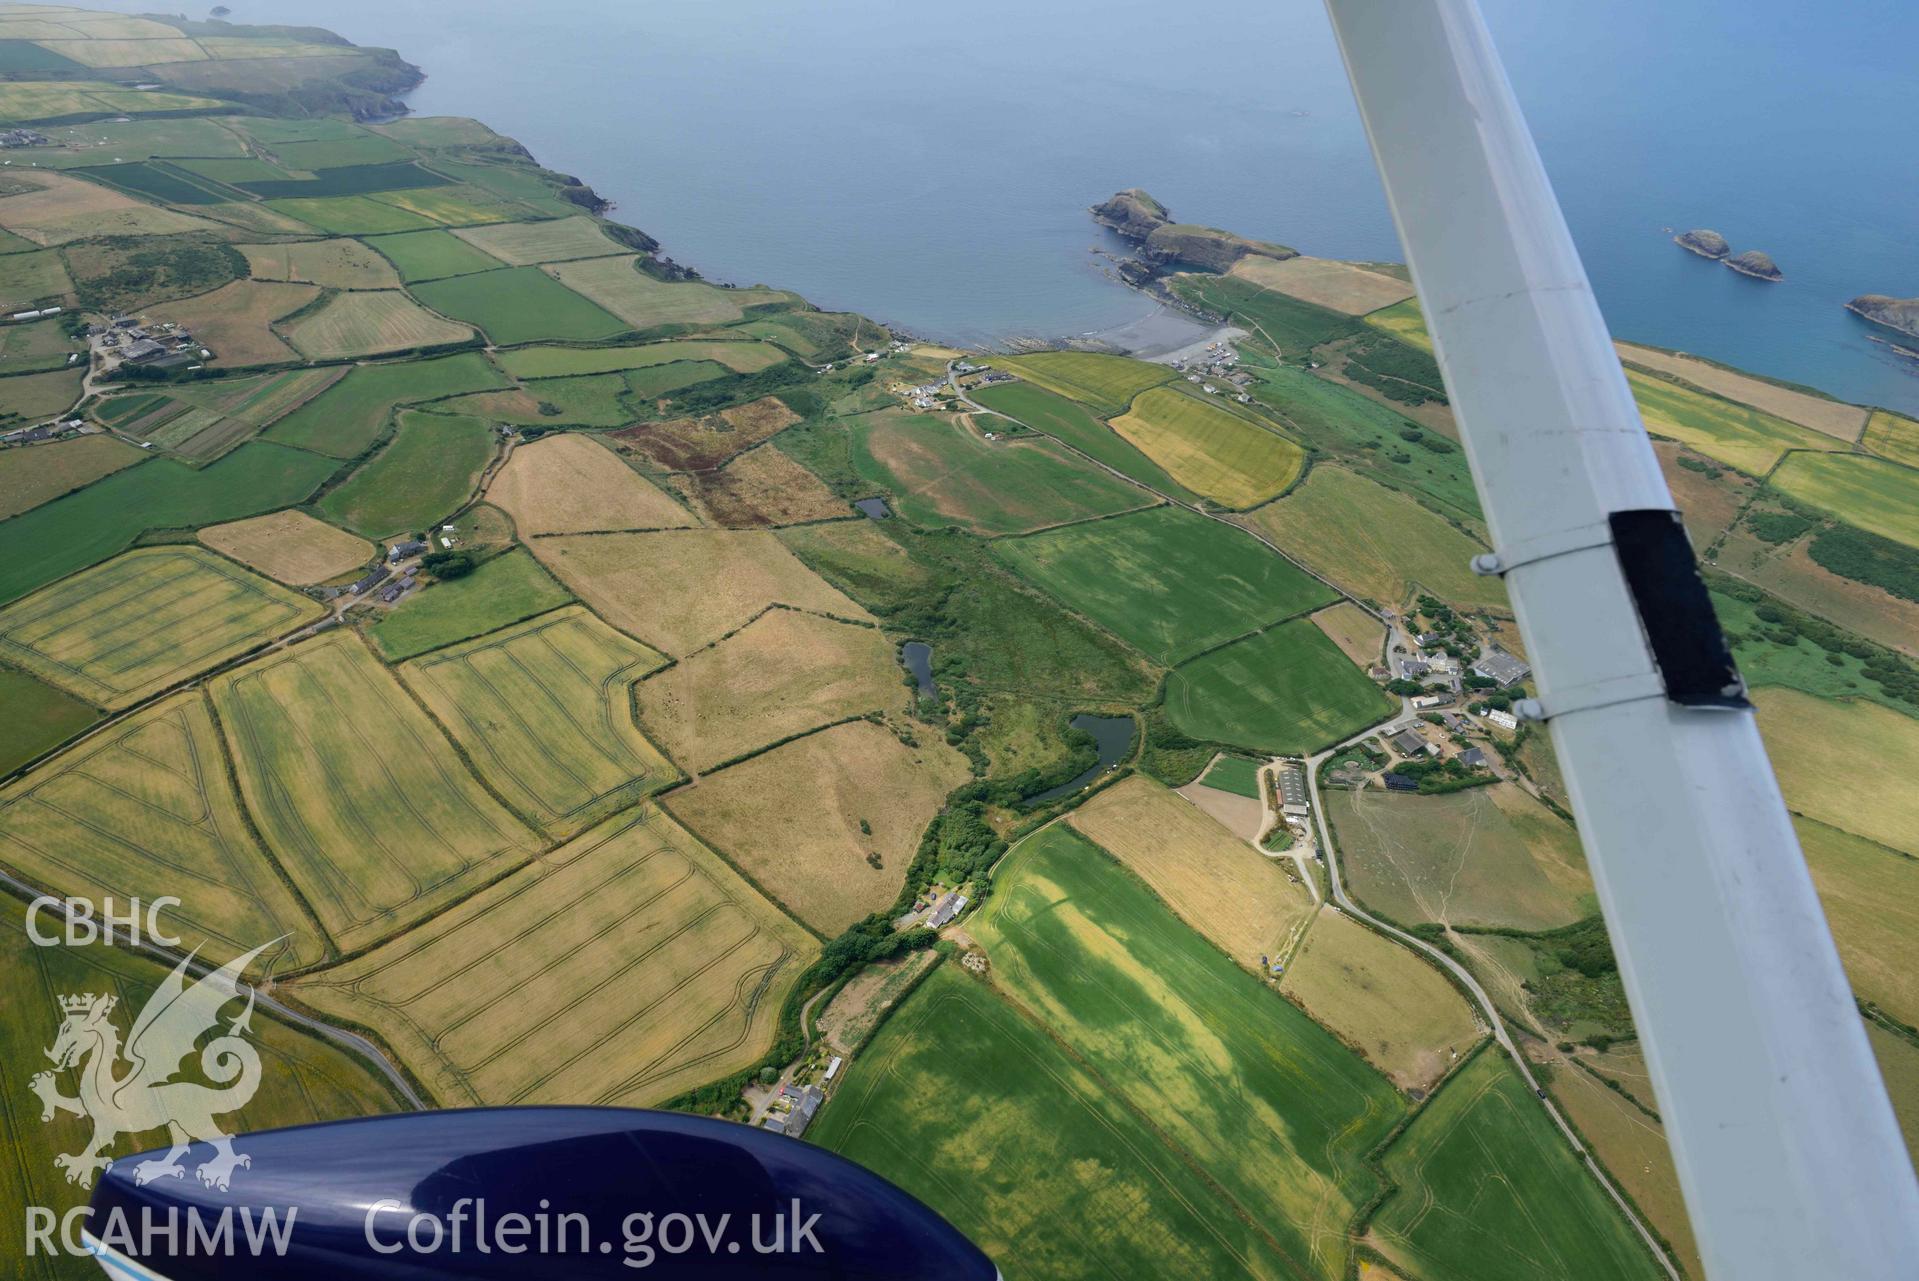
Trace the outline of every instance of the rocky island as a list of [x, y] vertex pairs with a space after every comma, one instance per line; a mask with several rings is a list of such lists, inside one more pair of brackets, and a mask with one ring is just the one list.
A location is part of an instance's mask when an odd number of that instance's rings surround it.
[[1721, 260], [1726, 259], [1730, 252], [1729, 244], [1720, 233], [1709, 229], [1693, 229], [1674, 236], [1674, 242], [1691, 252], [1710, 259]]
[[1244, 257], [1255, 256], [1283, 260], [1298, 257], [1297, 251], [1285, 246], [1255, 240], [1215, 228], [1173, 221], [1166, 208], [1146, 192], [1138, 188], [1122, 191], [1091, 209], [1096, 220], [1136, 246], [1137, 258], [1120, 263], [1120, 273], [1130, 284], [1141, 285], [1168, 271], [1182, 268], [1223, 273]]
[[1741, 274], [1758, 279], [1776, 282], [1783, 279], [1783, 274], [1768, 254], [1757, 250], [1748, 250], [1724, 259], [1724, 265]]
[[1919, 338], [1919, 298], [1896, 298], [1880, 294], [1869, 294], [1856, 297], [1845, 304], [1846, 309], [1870, 322], [1893, 330], [1907, 336]]

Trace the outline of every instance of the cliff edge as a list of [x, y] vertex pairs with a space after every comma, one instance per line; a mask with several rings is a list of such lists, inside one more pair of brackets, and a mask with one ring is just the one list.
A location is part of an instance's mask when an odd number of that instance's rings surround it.
[[1296, 249], [1255, 240], [1219, 229], [1174, 221], [1166, 207], [1142, 189], [1124, 190], [1091, 208], [1096, 220], [1136, 246], [1137, 257], [1120, 268], [1123, 277], [1138, 285], [1166, 272], [1181, 269], [1223, 273], [1246, 256], [1259, 256], [1282, 260], [1298, 256]]
[[1879, 294], [1868, 294], [1856, 297], [1845, 304], [1846, 309], [1868, 321], [1911, 337], [1919, 338], [1919, 297], [1902, 299]]

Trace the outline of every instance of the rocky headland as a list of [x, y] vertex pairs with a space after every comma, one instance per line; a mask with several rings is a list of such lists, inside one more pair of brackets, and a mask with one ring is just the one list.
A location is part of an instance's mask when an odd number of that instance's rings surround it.
[[1297, 251], [1285, 246], [1255, 240], [1215, 228], [1175, 222], [1166, 208], [1142, 189], [1128, 189], [1091, 208], [1095, 219], [1135, 246], [1135, 258], [1119, 263], [1120, 276], [1135, 285], [1143, 285], [1172, 270], [1194, 270], [1223, 273], [1248, 255], [1282, 260], [1298, 256]]
[[1896, 298], [1880, 294], [1868, 294], [1856, 297], [1845, 304], [1846, 309], [1868, 321], [1910, 337], [1919, 338], [1919, 298]]

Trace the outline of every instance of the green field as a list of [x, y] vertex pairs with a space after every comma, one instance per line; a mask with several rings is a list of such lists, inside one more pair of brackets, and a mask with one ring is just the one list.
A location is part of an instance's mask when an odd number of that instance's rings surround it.
[[44, 584], [113, 555], [147, 529], [194, 528], [271, 511], [304, 500], [338, 465], [315, 455], [262, 442], [249, 442], [209, 466], [197, 470], [168, 459], [155, 459], [110, 475], [79, 491], [0, 523], [0, 603], [10, 602]]
[[266, 208], [333, 235], [369, 236], [431, 228], [437, 225], [431, 220], [406, 210], [362, 196], [280, 199], [265, 202]]
[[1365, 322], [1391, 334], [1400, 340], [1430, 354], [1433, 350], [1431, 339], [1425, 325], [1417, 296], [1364, 315]]
[[61, 580], [0, 610], [0, 656], [98, 706], [111, 709], [127, 706], [209, 669], [320, 614], [319, 604], [199, 547], [167, 546], [135, 549], [111, 561]]
[[678, 773], [634, 721], [632, 684], [667, 660], [612, 629], [577, 605], [406, 663], [401, 673], [468, 756], [518, 810], [531, 815], [552, 838], [568, 836], [678, 778]]
[[1206, 1172], [1221, 1199], [1256, 1224], [1296, 1272], [1343, 1277], [1345, 1225], [1377, 1185], [1361, 1159], [1400, 1116], [1400, 1102], [1387, 1082], [1332, 1036], [1184, 926], [1152, 892], [1076, 833], [1054, 826], [1032, 837], [1002, 866], [990, 905], [969, 930], [987, 952], [998, 988], [1074, 1051], [1105, 1084], [1158, 1128], [1168, 1144]]
[[1912, 466], [1919, 466], [1919, 421], [1885, 410], [1874, 409], [1870, 415], [1860, 441], [1864, 447], [1885, 457]]
[[322, 498], [316, 508], [324, 515], [351, 530], [373, 538], [426, 529], [467, 503], [494, 451], [493, 428], [478, 418], [405, 410], [400, 413], [395, 438], [345, 482]]
[[399, 272], [402, 280], [409, 283], [496, 270], [499, 262], [447, 231], [437, 229], [370, 238], [366, 243], [390, 260]]
[[196, 462], [210, 461], [258, 434], [266, 425], [284, 416], [337, 380], [345, 372], [337, 368], [320, 368], [185, 384], [162, 391], [145, 391], [115, 396], [93, 407], [92, 415], [124, 434], [131, 435]]
[[0, 723], [0, 775], [4, 775], [75, 735], [100, 718], [100, 711], [26, 672], [0, 664], [0, 706], [7, 708], [7, 715]]
[[145, 460], [145, 454], [113, 436], [97, 434], [48, 443], [29, 448], [0, 451], [0, 521], [79, 489], [106, 475]]
[[60, 894], [180, 899], [168, 915], [190, 947], [202, 947], [221, 962], [283, 935], [288, 940], [264, 958], [280, 968], [318, 963], [327, 955], [325, 941], [257, 845], [238, 804], [215, 722], [200, 691], [185, 691], [139, 711], [26, 774], [0, 801], [0, 859], [32, 883]]
[[80, 394], [84, 372], [83, 366], [76, 366], [35, 374], [18, 374], [0, 377], [0, 418], [10, 414], [20, 418], [35, 419], [62, 413], [74, 406]]
[[[22, 906], [10, 899], [0, 911], [0, 981], [9, 995], [9, 1016], [0, 1029], [0, 1049], [13, 1063], [41, 1065], [61, 1026], [60, 996], [90, 992], [116, 996], [119, 1003], [111, 1021], [125, 1030], [171, 968], [138, 953], [110, 947], [36, 947], [26, 938]], [[222, 1124], [239, 1133], [395, 1111], [400, 1104], [374, 1069], [333, 1046], [255, 1010], [248, 1039], [257, 1047], [262, 1064], [258, 1091], [241, 1111], [219, 1117]], [[0, 1147], [10, 1158], [0, 1166], [0, 1194], [11, 1207], [44, 1206], [61, 1215], [86, 1205], [91, 1190], [66, 1182], [54, 1157], [83, 1150], [91, 1129], [85, 1120], [65, 1115], [45, 1124], [23, 1081], [16, 1082], [19, 1103], [0, 1111]], [[99, 1275], [99, 1263], [81, 1256], [27, 1254], [21, 1213], [0, 1217], [0, 1255], [11, 1259], [17, 1281], [77, 1281]], [[108, 1153], [117, 1158], [166, 1144], [165, 1130], [124, 1135]], [[78, 1091], [72, 1072], [66, 1072], [60, 1090], [70, 1097]], [[190, 1171], [212, 1151], [200, 1146], [186, 1162]], [[237, 1001], [222, 1013], [230, 1018], [243, 1008]], [[240, 1171], [234, 1186], [243, 1188], [248, 1171]]]
[[[477, 393], [452, 399], [436, 407], [441, 412], [475, 415], [493, 421], [550, 427], [558, 426], [617, 427], [631, 423], [636, 416], [627, 404], [628, 378], [620, 374], [600, 374], [538, 380], [519, 390]], [[699, 365], [680, 362], [633, 373], [674, 372], [688, 376], [689, 381], [702, 381]], [[708, 377], [724, 373], [717, 366], [707, 365]], [[662, 382], [672, 386], [671, 378]]]
[[1175, 276], [1170, 284], [1177, 294], [1208, 309], [1229, 316], [1235, 323], [1249, 329], [1279, 353], [1296, 359], [1305, 356], [1312, 348], [1363, 330], [1358, 319], [1266, 288], [1236, 276], [1196, 274]]
[[1192, 737], [1275, 754], [1302, 754], [1326, 747], [1391, 714], [1396, 703], [1369, 680], [1310, 619], [1297, 619], [1213, 651], [1177, 668], [1168, 679], [1164, 701], [1174, 725]]
[[1214, 403], [1167, 386], [1141, 392], [1129, 413], [1113, 420], [1112, 427], [1189, 489], [1227, 508], [1243, 509], [1274, 498], [1292, 486], [1305, 466], [1305, 452], [1294, 442]]
[[1259, 762], [1240, 757], [1221, 756], [1200, 780], [1206, 787], [1257, 800], [1261, 794], [1258, 776]]
[[478, 352], [464, 352], [431, 360], [361, 366], [270, 428], [265, 438], [342, 459], [357, 456], [377, 439], [390, 412], [399, 405], [508, 386], [507, 381]]
[[1832, 450], [1842, 445], [1834, 438], [1755, 409], [1629, 369], [1626, 376], [1649, 432], [1679, 440], [1695, 450], [1755, 476], [1764, 476], [1788, 450]]
[[1124, 357], [1082, 352], [1061, 351], [998, 358], [997, 364], [1044, 388], [1093, 407], [1094, 412], [1105, 418], [1123, 413], [1141, 391], [1170, 381], [1177, 375], [1170, 367]]
[[1265, 624], [1295, 615], [1332, 600], [1333, 592], [1258, 542], [1222, 523], [1175, 508], [1163, 508], [993, 543], [993, 550], [1015, 570], [1156, 661], [1174, 663]]
[[1079, 404], [1030, 382], [1012, 382], [983, 387], [969, 394], [980, 404], [1008, 415], [1032, 429], [1043, 432], [1165, 495], [1195, 502], [1198, 497], [1177, 483], [1154, 461]]
[[483, 250], [493, 258], [511, 265], [525, 265], [622, 254], [630, 251], [608, 238], [596, 220], [583, 214], [575, 217], [529, 222], [504, 223], [466, 229], [457, 233], [462, 239]]
[[599, 340], [625, 333], [631, 326], [595, 303], [565, 287], [536, 266], [497, 269], [423, 284], [413, 290], [422, 302], [442, 313], [479, 326], [495, 344], [508, 345], [545, 339]]
[[433, 721], [413, 702], [356, 635], [339, 631], [269, 655], [214, 680], [209, 687], [231, 750], [243, 797], [265, 843], [343, 951], [357, 950], [425, 917], [529, 857], [539, 846], [538, 838], [482, 787]]
[[1358, 597], [1392, 609], [1405, 601], [1416, 586], [1461, 607], [1508, 608], [1501, 580], [1472, 573], [1469, 561], [1487, 549], [1412, 498], [1343, 468], [1329, 465], [1316, 467], [1292, 494], [1248, 513], [1244, 520], [1294, 557]]
[[70, 357], [82, 348], [66, 334], [59, 320], [47, 320], [21, 324], [0, 325], [0, 369], [9, 375], [66, 369], [70, 363]]
[[485, 561], [469, 575], [430, 585], [396, 609], [386, 612], [368, 631], [387, 659], [398, 661], [480, 635], [561, 606], [574, 599], [525, 550], [518, 548]]
[[178, 206], [196, 206], [216, 204], [240, 198], [239, 193], [229, 190], [223, 191], [211, 181], [165, 164], [140, 161], [94, 167], [82, 167], [71, 171], [141, 198]]
[[59, 254], [52, 249], [0, 255], [0, 306], [10, 312], [44, 301], [61, 299], [70, 294], [73, 287]]
[[1499, 1050], [1490, 1047], [1445, 1084], [1384, 1157], [1385, 1170], [1398, 1187], [1372, 1221], [1370, 1236], [1396, 1268], [1415, 1281], [1444, 1281], [1469, 1277], [1477, 1281], [1538, 1281], [1546, 1277], [1602, 1281], [1625, 1277], [1652, 1281], [1664, 1275], [1622, 1215], [1576, 1157]]
[[723, 289], [702, 281], [667, 282], [640, 270], [641, 259], [623, 256], [594, 258], [554, 264], [546, 269], [565, 286], [589, 298], [623, 320], [628, 328], [643, 331], [669, 326], [723, 324], [740, 318], [745, 307], [795, 301], [794, 296], [781, 291], [757, 288]]
[[786, 357], [778, 348], [763, 342], [692, 340], [622, 346], [594, 347], [533, 346], [499, 354], [500, 364], [509, 373], [524, 380], [638, 369], [679, 361], [714, 361], [737, 373], [754, 373], [781, 363]]
[[1138, 508], [1157, 500], [1153, 496], [1093, 467], [1049, 441], [990, 442], [951, 418], [884, 411], [855, 420], [852, 433], [852, 463], [863, 480], [888, 492], [902, 516], [922, 526], [954, 525], [984, 535], [1016, 533]]
[[[237, 184], [252, 194], [265, 199], [304, 199], [355, 196], [448, 185], [449, 180], [420, 167], [409, 158], [397, 160], [390, 154], [377, 162], [372, 158], [324, 167], [299, 163], [283, 155], [282, 159], [295, 169], [325, 169], [312, 178], [256, 181]], [[379, 145], [404, 157], [407, 153], [384, 140], [379, 140]], [[317, 147], [341, 145], [329, 143], [306, 144]]]
[[1919, 470], [1859, 454], [1801, 452], [1789, 456], [1772, 477], [1772, 484], [1782, 492], [1869, 531], [1919, 549]]

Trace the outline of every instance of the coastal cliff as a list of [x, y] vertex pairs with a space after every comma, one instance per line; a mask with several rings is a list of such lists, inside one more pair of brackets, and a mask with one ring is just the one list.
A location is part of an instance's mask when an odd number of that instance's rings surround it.
[[1244, 257], [1257, 256], [1281, 260], [1299, 256], [1289, 247], [1255, 240], [1210, 227], [1173, 221], [1167, 208], [1142, 189], [1128, 189], [1091, 208], [1095, 219], [1135, 246], [1137, 258], [1120, 264], [1120, 272], [1130, 283], [1143, 284], [1169, 271], [1182, 269], [1224, 273]]
[[1907, 336], [1919, 338], [1919, 298], [1896, 298], [1879, 294], [1869, 294], [1856, 297], [1845, 304], [1846, 309], [1870, 322], [1893, 330]]
[[1730, 252], [1730, 246], [1723, 236], [1716, 231], [1708, 229], [1693, 229], [1674, 236], [1675, 243], [1692, 252], [1711, 259], [1724, 260]]
[[1767, 253], [1755, 250], [1747, 250], [1724, 260], [1724, 265], [1741, 274], [1758, 279], [1776, 282], [1783, 279], [1783, 274]]

